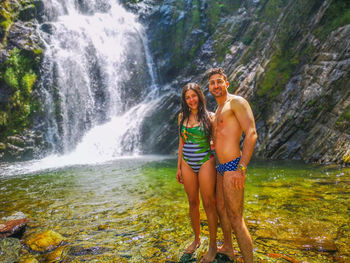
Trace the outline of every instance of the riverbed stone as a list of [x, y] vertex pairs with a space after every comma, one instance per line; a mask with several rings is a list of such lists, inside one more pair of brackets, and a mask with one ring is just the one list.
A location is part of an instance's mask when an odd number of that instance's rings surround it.
[[13, 263], [18, 262], [21, 246], [21, 244], [19, 240], [15, 238], [2, 238], [4, 239], [0, 239], [0, 262], [5, 263]]
[[58, 247], [58, 248], [51, 252], [46, 254], [44, 257], [46, 262], [54, 262], [60, 260], [61, 257], [66, 247], [64, 246], [60, 247]]
[[29, 258], [22, 259], [18, 262], [21, 263], [39, 263], [39, 261], [35, 258], [31, 257]]
[[29, 219], [28, 218], [25, 218], [21, 219], [17, 219], [5, 222], [6, 223], [0, 224], [0, 238], [3, 238], [11, 236], [23, 230], [29, 221]]
[[65, 238], [61, 235], [58, 233], [51, 230], [49, 230], [35, 235], [31, 237], [25, 242], [26, 244], [31, 250], [41, 252], [45, 252], [50, 251], [54, 249], [60, 245], [64, 240]]
[[22, 212], [18, 211], [15, 212], [11, 214], [11, 215], [7, 217], [3, 217], [0, 221], [0, 223], [5, 223], [7, 221], [15, 220], [20, 219], [24, 219], [28, 217]]

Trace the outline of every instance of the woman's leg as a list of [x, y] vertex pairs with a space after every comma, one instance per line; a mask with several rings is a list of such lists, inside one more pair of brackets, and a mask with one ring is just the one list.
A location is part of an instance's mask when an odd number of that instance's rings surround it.
[[202, 262], [210, 262], [214, 261], [216, 255], [217, 249], [216, 241], [218, 217], [217, 216], [216, 205], [215, 192], [216, 178], [215, 159], [211, 158], [201, 166], [199, 173], [199, 181], [200, 191], [204, 208], [207, 216], [208, 221], [208, 225], [210, 237], [210, 241], [208, 253], [206, 254], [202, 260]]
[[200, 216], [199, 207], [200, 203], [199, 194], [199, 186], [198, 177], [196, 173], [192, 169], [183, 159], [182, 161], [181, 168], [183, 181], [184, 183], [184, 188], [188, 198], [189, 206], [189, 212], [192, 228], [194, 233], [195, 239], [191, 245], [186, 249], [186, 253], [193, 253], [200, 244]]

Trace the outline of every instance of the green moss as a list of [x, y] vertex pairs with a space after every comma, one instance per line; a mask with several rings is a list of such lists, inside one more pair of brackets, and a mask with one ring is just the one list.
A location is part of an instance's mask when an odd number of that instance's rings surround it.
[[341, 115], [336, 122], [336, 124], [337, 128], [341, 130], [341, 131], [345, 131], [350, 129], [350, 104], [344, 111]]
[[25, 90], [25, 93], [29, 95], [32, 93], [32, 89], [37, 79], [37, 75], [34, 73], [27, 73], [23, 76], [22, 81], [22, 85]]
[[350, 1], [346, 0], [333, 0], [326, 11], [320, 22], [319, 27], [315, 29], [314, 33], [318, 38], [322, 39], [326, 38], [329, 34], [331, 32], [338, 28], [347, 24], [350, 24]]
[[35, 50], [33, 51], [35, 55], [39, 55], [43, 54], [44, 50], [43, 49], [35, 48], [37, 49], [33, 49]]
[[251, 28], [248, 32], [249, 33], [246, 33], [242, 40], [242, 42], [246, 45], [250, 45], [251, 43], [254, 39], [256, 35], [258, 28], [259, 27], [255, 26]]
[[228, 89], [229, 93], [234, 94], [234, 92], [238, 89], [239, 85], [239, 83], [237, 79], [235, 79], [231, 81]]
[[6, 112], [0, 111], [0, 126], [4, 126], [8, 124], [7, 123], [8, 116]]
[[277, 52], [272, 58], [270, 62], [267, 66], [265, 75], [263, 79], [259, 84], [257, 94], [260, 96], [266, 96], [272, 98], [276, 96], [281, 92], [283, 87], [285, 86], [299, 61], [295, 58], [291, 59], [288, 53]]
[[7, 68], [4, 75], [4, 79], [7, 84], [12, 87], [18, 87], [18, 80], [17, 75], [14, 68], [10, 67], [11, 68]]
[[11, 89], [12, 93], [9, 98], [7, 105], [2, 106], [0, 120], [0, 140], [7, 136], [21, 131], [30, 125], [30, 114], [36, 109], [38, 104], [32, 97], [32, 91], [37, 80], [37, 76], [38, 66], [36, 61], [36, 57], [28, 53], [24, 53], [16, 48], [9, 52], [9, 56], [2, 66], [0, 71], [5, 73], [1, 74], [0, 82], [5, 82]]
[[286, 4], [284, 0], [266, 0], [265, 3], [264, 7], [262, 11], [262, 14], [260, 14], [261, 20], [265, 22], [270, 23], [274, 22], [279, 16], [281, 13], [283, 6], [287, 5]]

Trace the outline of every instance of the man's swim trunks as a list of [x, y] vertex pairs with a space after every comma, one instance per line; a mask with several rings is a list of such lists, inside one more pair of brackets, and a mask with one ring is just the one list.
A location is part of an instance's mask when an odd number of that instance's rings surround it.
[[182, 124], [181, 131], [181, 136], [184, 142], [183, 147], [183, 159], [187, 162], [196, 174], [199, 172], [201, 166], [208, 160], [214, 156], [210, 148], [210, 139], [208, 135], [204, 131], [202, 126], [188, 127]]
[[221, 164], [218, 165], [217, 169], [219, 173], [223, 176], [225, 171], [236, 171], [238, 167], [238, 164], [241, 158], [242, 157], [237, 157], [237, 158], [229, 162]]

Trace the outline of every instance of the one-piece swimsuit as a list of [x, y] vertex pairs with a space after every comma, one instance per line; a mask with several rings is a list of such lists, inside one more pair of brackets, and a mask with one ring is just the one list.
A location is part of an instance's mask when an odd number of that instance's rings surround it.
[[208, 135], [204, 132], [202, 125], [200, 125], [193, 127], [187, 127], [184, 125], [182, 125], [181, 130], [181, 136], [183, 140], [183, 159], [187, 162], [196, 174], [199, 172], [201, 166], [209, 159], [214, 157], [210, 147], [210, 139]]

